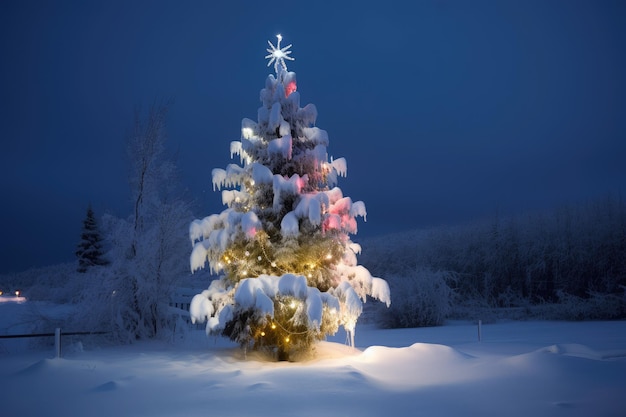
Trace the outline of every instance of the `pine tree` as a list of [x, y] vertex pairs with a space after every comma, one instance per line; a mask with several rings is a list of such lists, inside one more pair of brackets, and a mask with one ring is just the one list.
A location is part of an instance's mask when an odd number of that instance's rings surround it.
[[91, 206], [89, 206], [87, 210], [86, 216], [83, 222], [83, 230], [81, 234], [81, 240], [75, 253], [78, 259], [78, 264], [77, 271], [84, 274], [91, 266], [98, 266], [107, 265], [108, 261], [103, 257], [102, 246], [102, 238]]
[[190, 259], [192, 272], [208, 264], [213, 273], [222, 274], [207, 290], [193, 298], [190, 312], [194, 321], [207, 322], [207, 333], [220, 333], [240, 343], [242, 347], [269, 351], [281, 359], [308, 351], [315, 341], [335, 333], [342, 325], [354, 341], [354, 329], [368, 295], [390, 304], [389, 289], [385, 280], [374, 277], [355, 261], [361, 247], [351, 241], [349, 235], [357, 232], [356, 217], [367, 215], [362, 201], [354, 202], [336, 186], [338, 177], [346, 175], [346, 160], [342, 158], [328, 160], [327, 147], [329, 142], [327, 132], [314, 126], [318, 111], [312, 103], [301, 108], [295, 73], [287, 71], [285, 60], [292, 60], [290, 46], [281, 48], [279, 34], [276, 48], [270, 41], [269, 67], [274, 62], [275, 75], [270, 74], [261, 93], [262, 106], [258, 109], [258, 120], [243, 119], [241, 140], [230, 143], [231, 158], [238, 154], [240, 164], [230, 163], [226, 169], [213, 169], [212, 176], [214, 189], [222, 189], [222, 201], [228, 208], [221, 212], [193, 222], [189, 228], [193, 248]]

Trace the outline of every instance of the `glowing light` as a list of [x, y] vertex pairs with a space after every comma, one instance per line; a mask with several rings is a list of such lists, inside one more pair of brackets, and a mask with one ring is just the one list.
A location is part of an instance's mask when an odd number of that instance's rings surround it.
[[250, 139], [253, 137], [254, 133], [252, 129], [247, 127], [243, 128], [242, 129], [242, 135], [244, 139]]
[[259, 334], [263, 337], [265, 336], [265, 332], [263, 331]]
[[3, 293], [0, 289], [0, 297]]
[[271, 327], [272, 329], [276, 329], [276, 324], [274, 323], [272, 323]]
[[326, 255], [326, 259], [328, 260], [332, 259], [332, 255], [330, 253]]
[[291, 81], [285, 88], [285, 96], [287, 97], [291, 94], [297, 90], [297, 86], [295, 82], [293, 81]]
[[19, 297], [20, 293], [19, 289], [18, 291], [15, 291], [15, 296]]
[[296, 306], [296, 305], [295, 301], [292, 301], [290, 304], [290, 306], [293, 310]]
[[276, 262], [271, 262], [271, 266], [275, 268], [277, 266]]
[[291, 48], [292, 44], [282, 48], [280, 44], [282, 40], [282, 37], [279, 33], [277, 36], [278, 41], [276, 47], [268, 40], [269, 47], [266, 51], [270, 53], [264, 58], [271, 60], [268, 63], [268, 67], [274, 62], [275, 73], [279, 73], [279, 67], [283, 67], [283, 70], [288, 70], [284, 60], [295, 60], [294, 58], [289, 56], [292, 52], [288, 50]]
[[289, 343], [290, 342], [290, 338], [288, 337], [286, 337], [285, 340], [286, 343]]

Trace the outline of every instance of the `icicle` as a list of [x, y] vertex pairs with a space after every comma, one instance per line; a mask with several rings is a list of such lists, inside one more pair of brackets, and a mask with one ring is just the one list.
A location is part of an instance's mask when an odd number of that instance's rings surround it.
[[220, 168], [216, 168], [212, 170], [212, 175], [213, 191], [219, 190], [220, 188], [224, 186], [226, 179], [227, 174], [225, 170]]
[[236, 155], [240, 155], [241, 157], [242, 149], [242, 145], [241, 141], [232, 141], [230, 144], [230, 155], [231, 159]]
[[331, 157], [331, 164], [335, 170], [336, 170], [338, 175], [342, 177], [346, 177], [347, 175], [347, 162], [345, 158], [342, 157], [334, 160]]

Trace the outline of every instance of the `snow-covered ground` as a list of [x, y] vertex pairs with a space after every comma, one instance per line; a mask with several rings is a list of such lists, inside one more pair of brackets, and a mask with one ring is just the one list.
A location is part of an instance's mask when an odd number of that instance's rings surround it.
[[[357, 325], [356, 351], [344, 345], [345, 333], [319, 345], [316, 359], [295, 363], [262, 361], [252, 356], [244, 359], [240, 351], [223, 339], [207, 339], [201, 331], [192, 331], [186, 339], [175, 343], [149, 342], [121, 347], [77, 348], [69, 345], [61, 359], [55, 359], [52, 347], [24, 351], [15, 347], [16, 340], [0, 339], [0, 416], [9, 416], [335, 416], [626, 416], [626, 321], [610, 322], [514, 322], [482, 324], [482, 341], [477, 341], [477, 324], [457, 322], [441, 327], [397, 330], [384, 330]], [[30, 302], [2, 302], [0, 306], [0, 334], [15, 333]]]

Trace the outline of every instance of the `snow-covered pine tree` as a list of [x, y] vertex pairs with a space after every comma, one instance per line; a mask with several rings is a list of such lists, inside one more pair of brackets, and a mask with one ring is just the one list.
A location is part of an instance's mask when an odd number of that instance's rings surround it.
[[107, 265], [108, 261], [103, 257], [102, 246], [102, 239], [91, 205], [89, 205], [85, 218], [83, 222], [83, 227], [81, 235], [81, 239], [78, 245], [75, 253], [78, 259], [78, 263], [77, 272], [84, 273], [92, 266], [98, 266]]
[[269, 66], [274, 62], [275, 75], [270, 74], [260, 94], [262, 105], [258, 111], [258, 120], [243, 119], [241, 140], [230, 143], [231, 158], [238, 154], [239, 162], [212, 171], [213, 188], [222, 189], [222, 201], [229, 208], [190, 224], [190, 237], [193, 247], [190, 259], [192, 272], [202, 268], [208, 263], [212, 273], [223, 274], [204, 291], [193, 298], [190, 309], [192, 320], [207, 323], [207, 333], [222, 334], [248, 348], [267, 350], [282, 359], [307, 351], [315, 341], [335, 333], [341, 325], [345, 328], [353, 345], [355, 325], [368, 295], [390, 305], [389, 287], [383, 279], [374, 277], [355, 261], [361, 247], [351, 241], [349, 235], [357, 232], [356, 216], [366, 217], [365, 203], [345, 197], [337, 184], [338, 177], [347, 175], [345, 158], [328, 159], [327, 148], [329, 142], [327, 132], [314, 126], [318, 111], [312, 103], [301, 108], [295, 73], [287, 71], [285, 60], [292, 60], [290, 46], [281, 48], [281, 35], [276, 46], [269, 42]]

